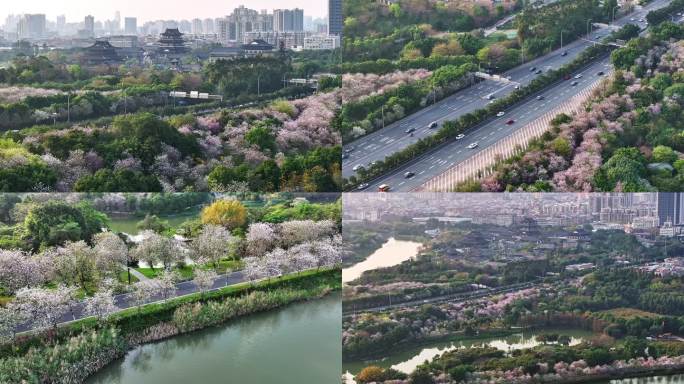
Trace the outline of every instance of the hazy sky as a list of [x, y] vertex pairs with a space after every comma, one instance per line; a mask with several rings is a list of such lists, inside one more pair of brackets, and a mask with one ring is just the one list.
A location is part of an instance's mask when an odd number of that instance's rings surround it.
[[230, 14], [233, 9], [241, 5], [257, 10], [266, 9], [270, 12], [276, 8], [303, 8], [305, 16], [324, 17], [327, 13], [328, 0], [193, 0], [26, 0], [22, 1], [2, 0], [4, 4], [0, 9], [0, 25], [8, 14], [39, 13], [45, 13], [48, 19], [54, 21], [57, 15], [65, 14], [68, 22], [82, 21], [86, 15], [91, 14], [98, 20], [102, 21], [114, 18], [115, 11], [120, 11], [122, 19], [127, 16], [137, 17], [139, 26], [143, 21], [166, 19], [216, 18]]

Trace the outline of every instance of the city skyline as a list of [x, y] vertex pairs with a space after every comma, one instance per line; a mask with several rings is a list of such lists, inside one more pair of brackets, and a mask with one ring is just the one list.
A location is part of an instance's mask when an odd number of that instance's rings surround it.
[[196, 18], [219, 18], [231, 13], [234, 9], [242, 5], [249, 8], [260, 10], [265, 9], [271, 12], [275, 9], [286, 9], [299, 8], [304, 10], [305, 16], [310, 16], [314, 18], [323, 18], [327, 16], [327, 1], [309, 2], [302, 0], [292, 0], [285, 3], [274, 0], [260, 0], [247, 3], [243, 1], [232, 1], [220, 4], [210, 0], [200, 0], [193, 2], [193, 13], [189, 14], [183, 6], [184, 2], [177, 0], [166, 0], [164, 8], [152, 2], [140, 2], [129, 0], [116, 1], [106, 0], [98, 2], [96, 6], [85, 0], [69, 0], [57, 3], [44, 0], [33, 0], [27, 3], [17, 4], [0, 12], [0, 20], [4, 20], [8, 15], [33, 14], [45, 14], [48, 20], [55, 21], [57, 17], [62, 15], [66, 16], [66, 22], [82, 22], [87, 15], [93, 15], [97, 21], [101, 21], [114, 19], [116, 12], [120, 12], [122, 22], [125, 17], [135, 17], [139, 23], [160, 20], [190, 20]]

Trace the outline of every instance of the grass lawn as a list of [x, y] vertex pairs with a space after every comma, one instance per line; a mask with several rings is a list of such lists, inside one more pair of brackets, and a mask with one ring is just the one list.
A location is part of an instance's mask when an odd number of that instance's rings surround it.
[[[117, 277], [119, 281], [119, 282], [128, 284], [128, 274], [126, 270], [123, 270], [118, 273]], [[131, 283], [139, 282], [136, 276], [132, 274], [131, 275]]]
[[[227, 270], [233, 271], [241, 269], [244, 267], [244, 263], [240, 260], [236, 261], [231, 259], [224, 259], [219, 262], [216, 272], [219, 274], [224, 274]], [[207, 270], [213, 270], [214, 267], [212, 263], [200, 266], [186, 266], [173, 268], [173, 270], [179, 272], [183, 280], [189, 280], [194, 277], [193, 270], [196, 268], [201, 268]], [[153, 270], [150, 268], [134, 268], [138, 271], [150, 279], [158, 277], [163, 272], [163, 268], [156, 268]], [[125, 272], [123, 276], [125, 277]], [[121, 281], [126, 281], [125, 279]]]
[[0, 307], [2, 307], [6, 305], [8, 303], [14, 298], [10, 296], [0, 296]]
[[[162, 268], [155, 268], [154, 270], [151, 268], [134, 268], [145, 276], [151, 279], [156, 278], [163, 273], [164, 269]], [[193, 279], [192, 266], [184, 266], [180, 268], [173, 268], [173, 271], [179, 272], [183, 280]]]
[[617, 308], [608, 310], [598, 312], [603, 313], [611, 314], [617, 318], [631, 319], [636, 317], [647, 318], [653, 318], [662, 317], [659, 314], [651, 312], [644, 311], [639, 309], [629, 308]]
[[[226, 259], [222, 259], [219, 263], [216, 269], [216, 273], [223, 274], [228, 270], [233, 271], [238, 270], [244, 268], [244, 263], [241, 261], [232, 260]], [[214, 269], [213, 264], [209, 264], [202, 267], [202, 268], [207, 269]]]

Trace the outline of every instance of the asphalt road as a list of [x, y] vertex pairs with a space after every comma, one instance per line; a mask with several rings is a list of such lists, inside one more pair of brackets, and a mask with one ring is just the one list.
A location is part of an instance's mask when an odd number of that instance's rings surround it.
[[[226, 275], [220, 275], [214, 282], [212, 289], [217, 289], [225, 286], [243, 283], [248, 281], [241, 271], [236, 271]], [[72, 311], [64, 315], [61, 319], [59, 323], [64, 323], [88, 317], [84, 312], [84, 302], [79, 302], [72, 306]], [[183, 296], [194, 293], [199, 292], [199, 290], [193, 281], [185, 281], [177, 284], [175, 294], [169, 297], [170, 298]], [[130, 294], [122, 294], [114, 297], [115, 305], [121, 310], [135, 306]], [[30, 324], [25, 324], [17, 328], [17, 332], [26, 332], [35, 328]], [[164, 298], [160, 295], [151, 298], [148, 303], [164, 300]]]
[[[606, 57], [571, 75], [582, 74], [582, 78], [562, 81], [532, 96], [525, 101], [506, 111], [504, 116], [494, 118], [466, 132], [464, 139], [449, 143], [423, 155], [396, 169], [371, 183], [368, 190], [375, 192], [380, 184], [387, 184], [391, 187], [391, 191], [409, 191], [421, 185], [434, 176], [442, 173], [456, 164], [487, 148], [550, 111], [556, 108], [587, 88], [597, 80], [599, 70], [607, 73], [610, 69], [609, 58]], [[416, 174], [410, 178], [405, 178], [404, 174], [409, 171]], [[477, 148], [471, 149], [466, 147], [472, 143], [478, 143]], [[545, 99], [537, 100], [535, 95], [540, 95]], [[505, 123], [511, 119], [515, 122], [509, 125]], [[574, 81], [578, 82], [576, 86], [570, 85]]]
[[[342, 165], [343, 177], [347, 178], [355, 174], [354, 167], [361, 166], [367, 167], [371, 162], [380, 160], [406, 147], [421, 138], [433, 135], [439, 128], [429, 129], [428, 125], [434, 121], [440, 126], [446, 121], [454, 120], [463, 115], [485, 107], [488, 102], [485, 97], [491, 93], [497, 98], [503, 97], [514, 91], [514, 84], [506, 84], [489, 80], [484, 80], [476, 85], [463, 89], [448, 97], [384, 128], [344, 145], [346, 151], [351, 150]], [[592, 43], [585, 40], [576, 40], [562, 48], [506, 72], [502, 75], [524, 86], [537, 76], [531, 69], [535, 68], [543, 70], [556, 69], [573, 60]], [[643, 26], [638, 20], [644, 17], [650, 10], [668, 5], [669, 0], [656, 0], [647, 6], [617, 20], [614, 24], [619, 27], [629, 23], [634, 23], [631, 18]], [[592, 40], [608, 35], [611, 31], [607, 28], [598, 28], [590, 35]], [[375, 186], [397, 180], [390, 175], [386, 178], [382, 178], [383, 182], [375, 183]], [[409, 128], [415, 128], [414, 137], [410, 136], [405, 132]], [[436, 170], [429, 173], [432, 177], [437, 174]], [[584, 85], [580, 83], [577, 87], [578, 91]], [[568, 53], [563, 56], [563, 51]]]
[[343, 314], [379, 312], [397, 308], [404, 308], [416, 306], [420, 306], [426, 304], [432, 304], [447, 301], [454, 303], [476, 299], [489, 296], [518, 291], [534, 287], [538, 284], [534, 282], [526, 282], [528, 283], [515, 284], [507, 286], [490, 289], [484, 289], [466, 293], [461, 293], [437, 296], [422, 300], [414, 300], [395, 303], [379, 306], [349, 310], [349, 308], [343, 308]]

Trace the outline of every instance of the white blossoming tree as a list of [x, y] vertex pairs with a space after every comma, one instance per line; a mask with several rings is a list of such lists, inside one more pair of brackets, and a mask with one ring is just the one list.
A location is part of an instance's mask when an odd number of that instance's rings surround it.
[[115, 305], [112, 291], [107, 289], [100, 289], [91, 297], [85, 299], [84, 304], [84, 312], [88, 315], [97, 317], [99, 321], [106, 318], [111, 314], [119, 310], [119, 308]]
[[15, 298], [11, 303], [9, 307], [19, 313], [22, 317], [30, 320], [34, 326], [41, 328], [56, 327], [58, 323], [62, 321], [63, 317], [70, 311], [73, 297], [74, 288], [68, 287], [62, 285], [55, 289], [31, 288], [23, 288], [17, 291]]
[[141, 281], [134, 284], [134, 288], [132, 292], [130, 297], [135, 306], [140, 310], [141, 306], [145, 304], [150, 301], [150, 299], [159, 293], [159, 289], [157, 287], [154, 283], [154, 280], [147, 280], [145, 281]]
[[203, 298], [204, 294], [212, 288], [215, 281], [217, 277], [217, 273], [212, 270], [208, 270], [196, 269], [194, 272], [194, 277], [193, 281], [197, 287], [200, 292]]
[[161, 262], [166, 270], [180, 260], [183, 254], [173, 239], [168, 238], [158, 234], [153, 231], [147, 230], [140, 233], [143, 239], [136, 247], [134, 251], [135, 255], [138, 259], [147, 263], [150, 267], [154, 269], [154, 265]]
[[197, 238], [192, 242], [193, 257], [196, 261], [201, 260], [212, 263], [216, 269], [219, 263], [229, 252], [232, 245], [236, 240], [225, 227], [216, 225], [209, 224], [204, 226]]
[[246, 237], [248, 255], [255, 256], [261, 256], [272, 249], [277, 239], [275, 231], [272, 225], [268, 223], [254, 223], [249, 226]]
[[94, 235], [94, 248], [97, 259], [97, 265], [101, 270], [112, 271], [112, 272], [117, 271], [121, 268], [121, 265], [125, 265], [128, 259], [128, 248], [125, 242], [113, 232], [104, 232]]
[[0, 250], [0, 284], [7, 292], [12, 293], [23, 287], [32, 287], [37, 286], [49, 280], [51, 268], [49, 259], [37, 257], [33, 257], [19, 250]]
[[0, 307], [0, 344], [11, 342], [14, 338], [16, 333], [16, 329], [19, 324], [25, 321], [22, 317], [20, 313], [13, 308], [8, 308]]

